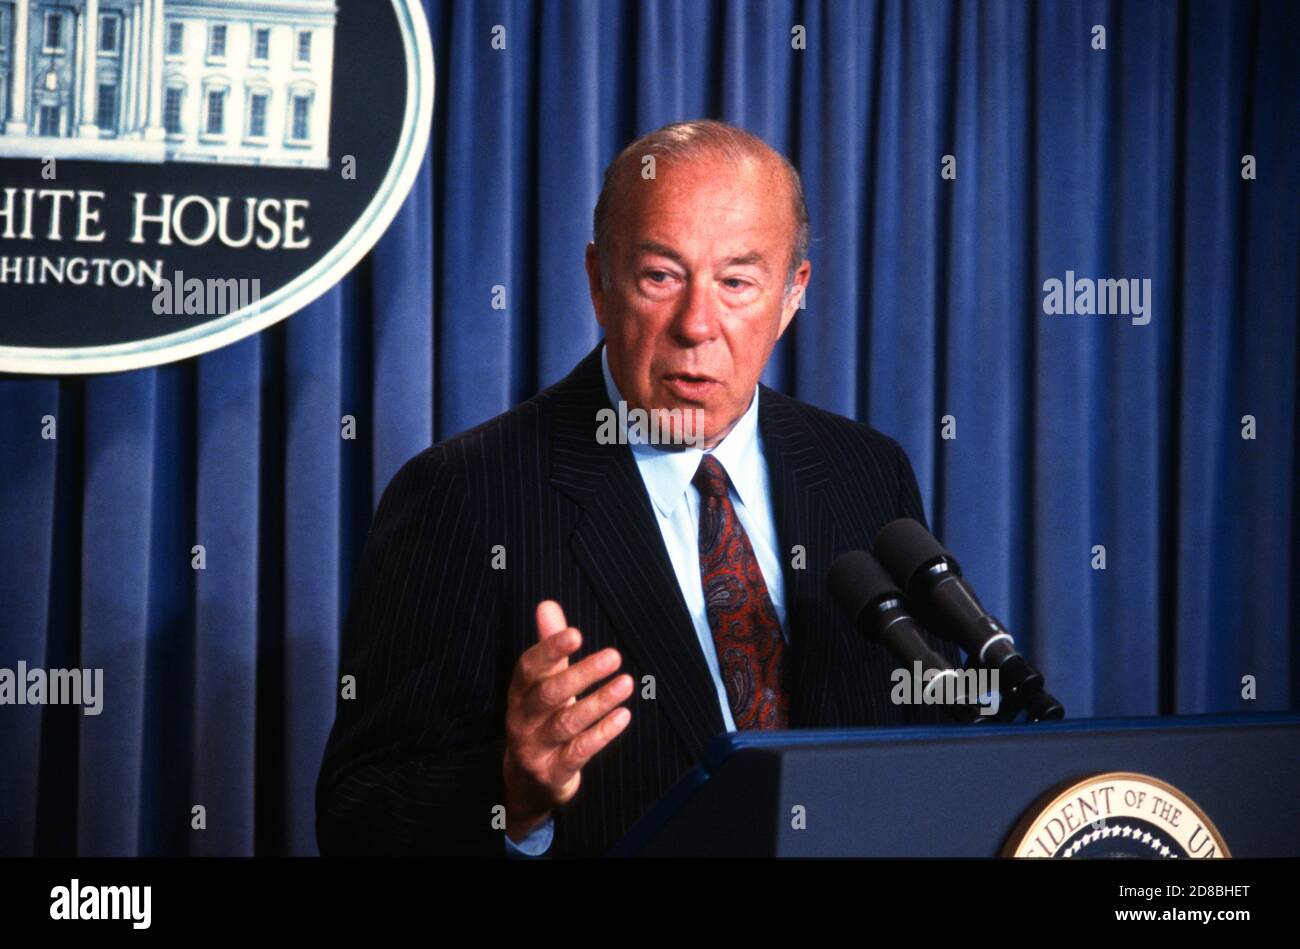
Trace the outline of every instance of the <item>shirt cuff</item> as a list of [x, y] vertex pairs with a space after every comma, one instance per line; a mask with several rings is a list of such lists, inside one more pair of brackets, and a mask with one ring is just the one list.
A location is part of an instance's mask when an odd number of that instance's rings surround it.
[[515, 856], [534, 857], [543, 855], [551, 846], [554, 834], [554, 819], [553, 814], [516, 844], [508, 835], [504, 836], [507, 856]]

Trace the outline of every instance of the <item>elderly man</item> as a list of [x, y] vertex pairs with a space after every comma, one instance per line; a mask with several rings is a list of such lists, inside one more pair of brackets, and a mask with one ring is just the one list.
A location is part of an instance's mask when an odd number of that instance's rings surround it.
[[[898, 516], [924, 517], [915, 478], [900, 446], [868, 427], [781, 395], [757, 382], [776, 342], [791, 323], [810, 275], [807, 212], [796, 170], [760, 139], [725, 123], [700, 121], [666, 126], [629, 145], [607, 169], [585, 258], [591, 298], [605, 340], [564, 379], [511, 411], [413, 457], [396, 475], [381, 500], [353, 586], [340, 671], [356, 677], [356, 696], [340, 700], [317, 788], [318, 838], [323, 853], [600, 854], [607, 849], [700, 758], [709, 739], [725, 730], [887, 725], [939, 721], [935, 708], [896, 706], [889, 699], [893, 663], [881, 647], [862, 638], [834, 606], [826, 587], [826, 569], [840, 552], [868, 546], [877, 529]], [[663, 425], [627, 425], [637, 410]], [[612, 408], [619, 408], [617, 437], [608, 437]]]

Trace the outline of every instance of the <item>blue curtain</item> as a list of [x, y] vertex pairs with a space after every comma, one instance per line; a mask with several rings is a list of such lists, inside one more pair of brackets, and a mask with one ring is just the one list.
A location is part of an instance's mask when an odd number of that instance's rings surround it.
[[[597, 341], [581, 263], [603, 167], [634, 135], [682, 118], [718, 116], [750, 128], [790, 156], [804, 176], [814, 229], [809, 300], [768, 366], [768, 384], [868, 423], [899, 439], [912, 457], [932, 521], [991, 610], [1009, 624], [1074, 717], [1294, 708], [1300, 693], [1297, 482], [1298, 16], [1295, 2], [1245, 2], [478, 2], [428, 3], [437, 60], [435, 127], [428, 162], [401, 215], [365, 263], [317, 303], [260, 336], [177, 365], [90, 379], [0, 378], [0, 665], [103, 668], [107, 699], [98, 718], [63, 708], [0, 708], [0, 854], [314, 854], [313, 784], [335, 704], [339, 629], [360, 547], [378, 495], [402, 462], [429, 444], [493, 416], [563, 376]], [[1043, 282], [1079, 276], [1151, 279], [1152, 321], [1044, 314]], [[357, 440], [340, 439], [342, 416], [355, 417]], [[44, 415], [57, 419], [57, 439], [40, 438]], [[191, 569], [193, 545], [205, 546], [206, 570]], [[206, 830], [191, 829], [193, 806], [206, 808]], [[1256, 178], [1242, 179], [1242, 156], [1254, 155]], [[490, 44], [496, 24], [506, 26], [505, 51]], [[942, 178], [943, 155], [955, 157], [956, 179]], [[792, 49], [793, 26], [806, 30], [806, 49]], [[505, 287], [507, 308], [493, 309], [493, 287]], [[1255, 417], [1256, 438], [1242, 438], [1244, 415]], [[1105, 50], [1094, 49], [1094, 25], [1105, 26]]]

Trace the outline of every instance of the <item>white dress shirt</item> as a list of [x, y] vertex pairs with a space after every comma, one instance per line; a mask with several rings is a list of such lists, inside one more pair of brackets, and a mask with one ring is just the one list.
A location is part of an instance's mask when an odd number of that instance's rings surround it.
[[[759, 395], [757, 384], [748, 409], [724, 439], [712, 449], [674, 446], [670, 450], [643, 442], [635, 443], [625, 430], [619, 434], [627, 439], [656, 515], [657, 522], [714, 684], [727, 731], [736, 730], [719, 667], [713, 635], [708, 621], [700, 571], [698, 547], [700, 496], [692, 482], [705, 451], [712, 453], [728, 474], [731, 483], [729, 495], [740, 522], [748, 536], [788, 643], [789, 633], [784, 604], [784, 582], [769, 488], [768, 471], [758, 427]], [[601, 360], [607, 394], [614, 408], [623, 398], [609, 371], [606, 350], [602, 345]]]
[[[769, 488], [768, 470], [758, 427], [759, 391], [757, 384], [748, 409], [724, 439], [712, 449], [685, 447], [662, 448], [634, 438], [637, 433], [627, 431], [626, 412], [617, 412], [622, 427], [618, 435], [629, 445], [649, 498], [702, 652], [714, 684], [726, 731], [737, 730], [722, 678], [704, 599], [698, 549], [700, 496], [692, 481], [705, 451], [712, 453], [730, 476], [729, 496], [753, 549], [788, 645], [789, 632], [784, 601], [784, 581]], [[537, 856], [548, 850], [553, 839], [554, 819], [549, 818], [517, 844], [506, 837], [507, 854]], [[606, 350], [602, 344], [601, 361], [606, 390], [611, 406], [617, 410], [622, 397], [609, 369]]]

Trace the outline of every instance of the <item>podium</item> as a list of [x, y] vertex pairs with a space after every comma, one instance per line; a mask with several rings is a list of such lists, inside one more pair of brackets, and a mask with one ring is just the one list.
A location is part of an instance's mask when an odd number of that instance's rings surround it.
[[[1193, 805], [1168, 808], [1164, 792], [1133, 792], [1132, 799], [1188, 829], [1198, 815], [1215, 826], [1230, 857], [1300, 857], [1300, 713], [1263, 714], [1078, 720], [1031, 724], [732, 733], [715, 738], [702, 762], [649, 811], [611, 852], [615, 855], [676, 856], [880, 857], [992, 857], [1006, 854], [1037, 812], [1062, 798], [1062, 789], [1099, 774], [1137, 773], [1179, 790]], [[1087, 826], [1071, 824], [1071, 813], [1099, 829], [1095, 837], [1114, 832], [1116, 847], [1141, 838], [1142, 822], [1111, 821], [1112, 829], [1083, 803], [1081, 814], [1064, 801], [1063, 817], [1039, 835], [1049, 850], [1059, 837], [1087, 836]], [[1119, 801], [1119, 791], [1091, 798]]]

